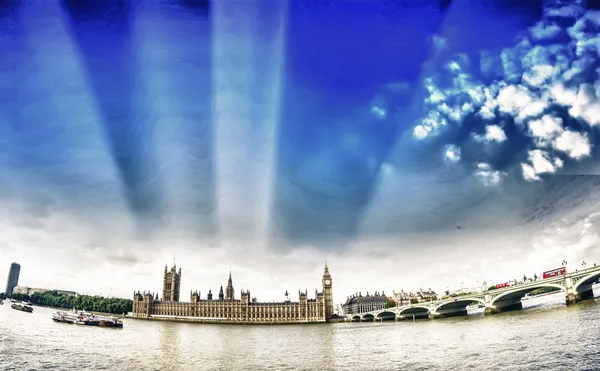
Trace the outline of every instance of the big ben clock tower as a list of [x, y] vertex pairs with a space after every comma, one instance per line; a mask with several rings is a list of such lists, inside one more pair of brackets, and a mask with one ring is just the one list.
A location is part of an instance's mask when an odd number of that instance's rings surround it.
[[333, 308], [332, 285], [332, 279], [328, 269], [327, 264], [325, 264], [324, 271], [322, 279], [322, 283], [326, 315], [326, 320], [329, 321], [333, 314]]

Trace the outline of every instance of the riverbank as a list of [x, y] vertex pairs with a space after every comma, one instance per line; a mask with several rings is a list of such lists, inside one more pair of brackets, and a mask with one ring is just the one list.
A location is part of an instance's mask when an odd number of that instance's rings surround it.
[[[115, 317], [122, 319], [123, 318], [130, 318], [121, 314], [116, 314], [110, 313], [100, 312], [85, 310], [86, 313], [89, 313], [97, 315]], [[50, 309], [55, 310], [67, 311], [71, 311], [74, 309], [72, 308], [62, 308], [58, 307], [46, 306], [34, 304], [31, 305], [34, 307], [38, 307]], [[83, 311], [81, 310], [76, 310], [79, 311]]]
[[125, 318], [143, 321], [151, 321], [174, 322], [219, 325], [257, 325], [270, 326], [275, 325], [279, 326], [286, 325], [311, 325], [326, 324], [331, 322], [319, 321], [288, 322], [280, 321], [267, 322], [265, 321], [232, 321], [225, 319], [209, 319], [189, 317], [157, 317], [153, 316], [148, 318], [143, 318], [131, 316], [126, 316]]

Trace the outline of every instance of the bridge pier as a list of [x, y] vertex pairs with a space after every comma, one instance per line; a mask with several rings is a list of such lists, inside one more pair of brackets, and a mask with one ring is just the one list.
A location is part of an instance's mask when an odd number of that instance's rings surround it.
[[511, 304], [506, 306], [500, 307], [486, 307], [484, 313], [487, 317], [489, 315], [496, 314], [504, 312], [514, 311], [518, 310], [522, 310], [523, 308], [521, 303], [517, 303], [515, 304]]
[[568, 292], [565, 297], [566, 304], [567, 306], [575, 304], [582, 301], [592, 299], [594, 296], [592, 288], [590, 284], [589, 288], [585, 287], [581, 292]]
[[484, 296], [484, 300], [485, 306], [484, 315], [486, 315], [486, 316], [494, 314], [494, 308], [492, 304], [492, 299], [490, 295], [486, 293]]

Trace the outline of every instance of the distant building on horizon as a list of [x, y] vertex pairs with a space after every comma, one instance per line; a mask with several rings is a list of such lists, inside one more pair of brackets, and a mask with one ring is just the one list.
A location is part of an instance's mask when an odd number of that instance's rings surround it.
[[26, 286], [16, 286], [13, 291], [13, 293], [18, 294], [23, 294], [30, 295], [30, 296], [36, 293], [42, 293], [50, 291], [55, 291], [59, 294], [65, 294], [69, 296], [76, 296], [80, 295], [77, 292], [68, 290], [60, 290], [40, 288], [34, 288]]
[[390, 298], [386, 296], [383, 291], [380, 293], [376, 291], [372, 296], [367, 292], [366, 296], [363, 296], [361, 292], [347, 298], [346, 302], [342, 305], [343, 309], [343, 313], [346, 315], [357, 313], [362, 313], [372, 311], [380, 310], [385, 308]]
[[18, 282], [20, 271], [21, 266], [17, 263], [13, 262], [10, 267], [10, 268], [7, 281], [6, 291], [5, 291], [7, 295], [12, 294], [14, 289], [18, 284]]
[[405, 292], [403, 289], [399, 292], [393, 292], [392, 300], [395, 301], [398, 306], [420, 303], [430, 301], [434, 301], [438, 299], [438, 295], [431, 288], [427, 290], [420, 290], [416, 292]]

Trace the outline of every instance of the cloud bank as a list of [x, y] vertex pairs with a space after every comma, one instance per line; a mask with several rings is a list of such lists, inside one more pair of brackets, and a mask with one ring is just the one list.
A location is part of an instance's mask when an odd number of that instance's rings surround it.
[[[592, 10], [586, 11], [583, 5], [574, 4], [566, 6], [548, 4], [543, 18], [521, 36], [515, 46], [498, 51], [481, 51], [479, 61], [472, 61], [465, 55], [457, 55], [450, 58], [442, 72], [425, 78], [423, 82], [426, 93], [424, 106], [427, 113], [412, 130], [414, 139], [421, 141], [443, 134], [470, 121], [477, 121], [480, 127], [472, 135], [475, 140], [483, 145], [499, 144], [509, 140], [505, 130], [514, 128], [529, 138], [528, 149], [520, 160], [521, 177], [527, 181], [540, 181], [546, 175], [556, 173], [563, 169], [565, 161], [582, 161], [590, 158], [597, 143], [597, 135], [600, 123], [600, 12]], [[451, 143], [453, 153], [457, 151], [457, 143]], [[489, 178], [484, 176], [481, 181], [489, 185]], [[481, 166], [476, 165], [474, 172], [481, 173]], [[486, 158], [480, 158], [478, 162], [485, 162]]]

